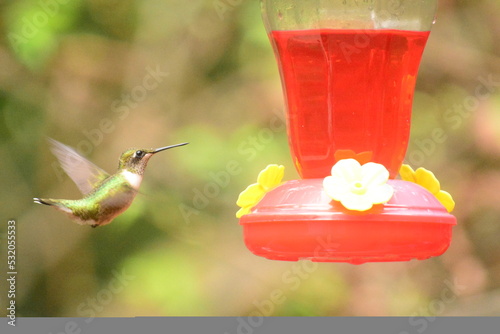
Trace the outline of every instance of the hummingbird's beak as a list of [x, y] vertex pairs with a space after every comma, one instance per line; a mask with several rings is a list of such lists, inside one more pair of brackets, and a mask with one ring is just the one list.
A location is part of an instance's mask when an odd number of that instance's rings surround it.
[[156, 149], [152, 152], [153, 154], [172, 148], [186, 145], [189, 143], [185, 142], [187, 143], [182, 143], [169, 146], [163, 147]]

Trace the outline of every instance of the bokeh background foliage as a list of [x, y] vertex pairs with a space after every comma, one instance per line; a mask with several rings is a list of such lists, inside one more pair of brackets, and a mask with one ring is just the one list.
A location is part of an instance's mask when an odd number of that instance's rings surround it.
[[[298, 177], [290, 159], [284, 127], [282, 93], [275, 61], [261, 21], [258, 1], [195, 0], [20, 0], [0, 2], [0, 197], [2, 226], [10, 219], [16, 219], [18, 236], [18, 277], [16, 297], [18, 316], [107, 316], [230, 315], [245, 316], [259, 312], [268, 315], [500, 315], [500, 192], [500, 2], [493, 0], [440, 0], [438, 18], [423, 58], [415, 95], [412, 134], [406, 162], [433, 170], [444, 188], [456, 197], [458, 225], [455, 229], [452, 246], [443, 256], [424, 261], [359, 265], [273, 262], [253, 256], [243, 245], [241, 229], [234, 215], [236, 197], [269, 162], [287, 165], [286, 180]], [[47, 135], [78, 148], [103, 169], [114, 172], [119, 154], [128, 147], [157, 147], [189, 140], [190, 145], [157, 155], [150, 162], [141, 191], [131, 208], [107, 227], [95, 229], [78, 226], [59, 213], [32, 203], [33, 196], [76, 198], [80, 193], [58, 167], [45, 139]], [[3, 283], [0, 298], [3, 306], [7, 294]], [[0, 267], [4, 269], [6, 252], [2, 248]]]

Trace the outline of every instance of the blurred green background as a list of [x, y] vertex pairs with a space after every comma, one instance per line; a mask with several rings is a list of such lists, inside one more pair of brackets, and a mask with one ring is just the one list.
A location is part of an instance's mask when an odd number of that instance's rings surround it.
[[[0, 164], [2, 243], [0, 258], [3, 278], [6, 263], [5, 228], [8, 219], [17, 220], [18, 274], [16, 299], [18, 316], [52, 316], [91, 317], [154, 316], [248, 316], [258, 311], [266, 315], [286, 316], [437, 315], [500, 315], [500, 20], [500, 3], [495, 0], [440, 0], [438, 19], [426, 48], [417, 83], [408, 163], [434, 171], [444, 188], [455, 196], [457, 221], [451, 246], [445, 254], [431, 260], [360, 265], [293, 263], [266, 260], [255, 256], [246, 250], [235, 214], [237, 196], [269, 162], [287, 165], [285, 180], [297, 178], [288, 149], [286, 133], [282, 126], [269, 131], [270, 124], [283, 124], [283, 100], [276, 63], [261, 20], [259, 1], [197, 0], [18, 0], [0, 2]], [[47, 143], [47, 135], [84, 152], [93, 162], [110, 172], [115, 170], [120, 152], [130, 147], [157, 147], [188, 141], [191, 145], [159, 154], [150, 161], [140, 193], [129, 210], [107, 226], [95, 229], [75, 224], [57, 211], [34, 204], [31, 197], [77, 198], [80, 194], [70, 179], [61, 173]], [[198, 196], [228, 164], [238, 164], [238, 173], [202, 199]], [[446, 141], [428, 143], [435, 128], [444, 130]], [[278, 303], [268, 303], [276, 289], [283, 293]], [[3, 282], [0, 299], [5, 306], [7, 293]], [[293, 285], [284, 276], [296, 278]]]

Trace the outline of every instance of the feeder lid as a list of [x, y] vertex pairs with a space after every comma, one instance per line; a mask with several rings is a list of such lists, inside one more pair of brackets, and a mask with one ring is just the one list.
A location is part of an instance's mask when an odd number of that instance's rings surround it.
[[303, 220], [309, 217], [314, 220], [374, 220], [423, 221], [430, 223], [442, 223], [456, 225], [456, 220], [454, 216], [449, 214], [443, 205], [426, 189], [412, 182], [400, 180], [388, 180], [388, 184], [394, 188], [394, 194], [388, 203], [373, 206], [370, 210], [363, 212], [352, 211], [345, 208], [339, 203], [332, 200], [323, 190], [323, 179], [305, 179], [289, 181], [269, 192], [253, 209], [251, 214], [243, 216], [240, 221], [241, 224], [273, 221], [273, 216], [278, 215], [280, 221], [289, 219], [296, 220], [299, 215]]

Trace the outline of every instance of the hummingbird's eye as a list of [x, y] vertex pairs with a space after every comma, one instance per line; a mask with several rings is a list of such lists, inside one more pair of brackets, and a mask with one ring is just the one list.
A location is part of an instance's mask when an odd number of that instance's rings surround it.
[[136, 156], [134, 157], [141, 158], [145, 155], [145, 152], [141, 150], [137, 150], [139, 151], [136, 151], [134, 155]]

